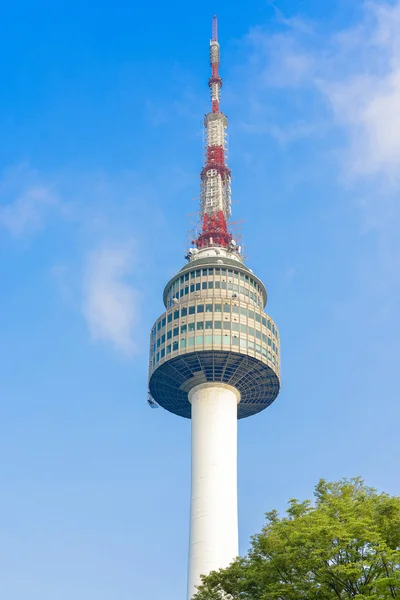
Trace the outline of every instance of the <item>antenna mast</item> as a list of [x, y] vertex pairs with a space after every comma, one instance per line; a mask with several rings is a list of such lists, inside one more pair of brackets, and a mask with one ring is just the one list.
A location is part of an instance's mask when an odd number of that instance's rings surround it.
[[218, 40], [218, 23], [217, 18], [214, 14], [212, 21], [212, 38], [210, 42], [210, 54], [211, 76], [208, 83], [211, 95], [211, 111], [205, 117], [204, 122], [206, 147], [205, 151], [206, 163], [201, 172], [200, 217], [202, 224], [202, 230], [194, 245], [199, 249], [218, 246], [226, 248], [232, 243], [232, 236], [228, 230], [227, 221], [231, 213], [231, 174], [226, 163], [227, 153], [226, 149], [228, 120], [220, 110], [220, 92], [222, 85], [222, 80], [219, 74], [220, 58], [220, 46]]

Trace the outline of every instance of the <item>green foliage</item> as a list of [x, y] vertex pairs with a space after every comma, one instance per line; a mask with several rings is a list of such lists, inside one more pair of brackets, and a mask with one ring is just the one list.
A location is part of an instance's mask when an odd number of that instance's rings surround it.
[[236, 560], [227, 569], [214, 572], [205, 577], [194, 600], [332, 600], [352, 598], [378, 600], [400, 598], [400, 498], [378, 493], [375, 489], [366, 487], [362, 480], [358, 478], [331, 483], [321, 480], [315, 488], [315, 502], [290, 500], [286, 516], [281, 519], [276, 511], [266, 514], [267, 522], [260, 534], [254, 536], [247, 556]]

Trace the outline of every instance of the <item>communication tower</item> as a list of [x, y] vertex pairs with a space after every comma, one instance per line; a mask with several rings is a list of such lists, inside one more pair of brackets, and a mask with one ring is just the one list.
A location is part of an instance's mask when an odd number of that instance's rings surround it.
[[211, 97], [211, 110], [204, 118], [206, 147], [205, 151], [206, 161], [201, 173], [201, 190], [200, 209], [201, 231], [185, 258], [187, 263], [165, 286], [163, 299], [166, 310], [152, 326], [150, 339], [149, 404], [154, 407], [160, 406], [179, 416], [192, 420], [192, 471], [188, 590], [188, 600], [195, 594], [201, 575], [227, 566], [238, 554], [237, 473], [237, 420], [256, 414], [270, 405], [277, 397], [280, 387], [280, 344], [278, 330], [274, 322], [264, 311], [267, 300], [267, 291], [261, 280], [245, 265], [241, 250], [229, 230], [228, 221], [231, 211], [231, 175], [226, 159], [227, 118], [220, 110], [220, 94], [222, 80], [219, 74], [220, 56], [216, 19], [214, 15], [210, 45], [211, 76], [209, 82]]

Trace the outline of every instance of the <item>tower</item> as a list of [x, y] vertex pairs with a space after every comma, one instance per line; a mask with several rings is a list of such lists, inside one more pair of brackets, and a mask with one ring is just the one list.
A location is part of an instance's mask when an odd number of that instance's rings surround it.
[[192, 598], [200, 581], [200, 575], [227, 566], [238, 554], [237, 477], [237, 420], [256, 414], [270, 405], [277, 397], [280, 387], [279, 335], [276, 325], [264, 311], [267, 300], [266, 288], [260, 279], [245, 265], [241, 250], [229, 230], [228, 219], [231, 213], [231, 196], [230, 173], [226, 163], [226, 142], [227, 118], [220, 110], [220, 93], [222, 82], [219, 74], [220, 54], [216, 18], [214, 15], [210, 48], [211, 77], [209, 83], [211, 94], [211, 112], [205, 115], [205, 165], [201, 172], [200, 233], [185, 257], [187, 263], [165, 286], [163, 299], [166, 310], [157, 320], [152, 328], [150, 338], [149, 402], [152, 407], [160, 406], [179, 416], [192, 420], [192, 472], [188, 592], [188, 600]]

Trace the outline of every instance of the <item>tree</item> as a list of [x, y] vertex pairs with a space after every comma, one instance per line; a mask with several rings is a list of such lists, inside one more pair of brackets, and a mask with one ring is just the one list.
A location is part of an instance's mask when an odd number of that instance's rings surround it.
[[286, 515], [281, 519], [275, 510], [267, 514], [267, 522], [260, 534], [254, 536], [247, 556], [235, 560], [227, 569], [213, 572], [205, 578], [193, 600], [331, 600], [355, 598], [380, 600], [400, 597], [400, 499], [367, 487], [360, 478], [331, 483], [321, 480], [315, 488], [315, 501], [300, 502], [294, 499], [290, 500]]

